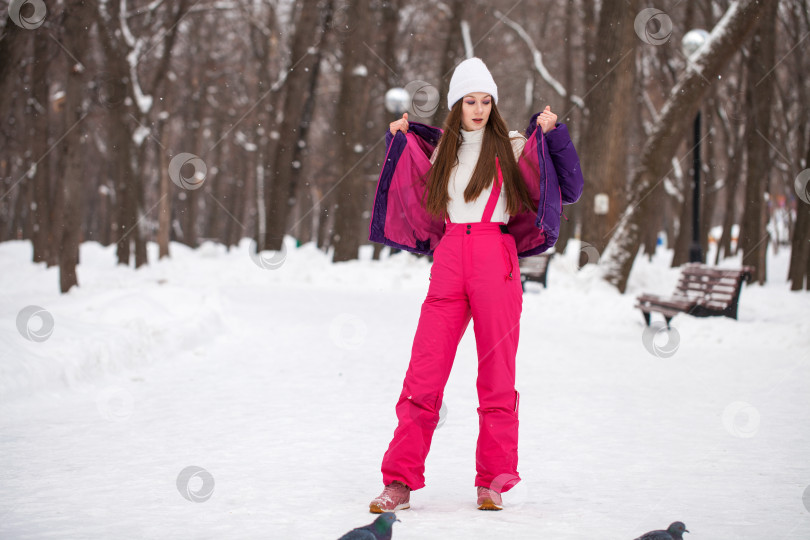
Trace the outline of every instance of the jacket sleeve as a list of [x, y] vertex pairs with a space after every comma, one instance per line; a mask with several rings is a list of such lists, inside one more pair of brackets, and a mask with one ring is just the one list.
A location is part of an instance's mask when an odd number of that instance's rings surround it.
[[[549, 150], [549, 154], [558, 178], [562, 202], [564, 204], [571, 204], [577, 202], [582, 194], [584, 186], [584, 179], [582, 175], [580, 161], [566, 125], [562, 123], [556, 123], [555, 128], [544, 135]], [[536, 113], [532, 118], [526, 132], [527, 138], [537, 129], [536, 120], [540, 113]]]
[[545, 134], [553, 164], [558, 177], [563, 204], [571, 204], [577, 202], [582, 194], [584, 186], [584, 180], [578, 155], [565, 124], [557, 123], [554, 129]]
[[420, 204], [425, 194], [427, 174], [430, 168], [429, 156], [433, 148], [433, 141], [438, 139], [441, 130], [412, 122], [407, 134], [398, 132], [395, 136], [386, 131], [387, 152], [377, 186], [369, 229], [369, 240], [416, 253], [431, 254], [444, 232], [444, 222], [426, 212]]

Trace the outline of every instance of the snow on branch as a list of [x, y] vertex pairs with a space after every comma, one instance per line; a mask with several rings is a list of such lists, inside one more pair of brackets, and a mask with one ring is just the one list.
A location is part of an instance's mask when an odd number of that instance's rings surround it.
[[136, 40], [129, 27], [127, 22], [128, 14], [127, 4], [126, 0], [120, 0], [119, 13], [119, 22], [125, 42], [130, 48], [134, 48], [136, 45]]
[[474, 51], [470, 35], [470, 28], [469, 24], [466, 20], [462, 20], [460, 24], [463, 41], [464, 45], [465, 53], [465, 57], [468, 59], [474, 57]]
[[734, 54], [739, 51], [762, 17], [768, 4], [759, 0], [735, 0], [712, 31], [706, 43], [690, 57], [688, 65], [671, 91], [642, 147], [639, 161], [632, 174], [629, 203], [623, 212], [598, 263], [604, 270], [604, 278], [622, 292], [626, 291], [629, 275], [641, 243], [641, 238], [650, 204], [649, 194], [667, 177], [666, 169], [697, 111], [701, 101], [712, 83], [720, 74]]
[[518, 35], [526, 44], [530, 50], [533, 58], [534, 67], [544, 80], [561, 96], [565, 98], [570, 98], [571, 102], [580, 108], [584, 108], [584, 101], [578, 96], [574, 95], [570, 95], [560, 82], [555, 79], [547, 70], [542, 60], [542, 54], [535, 45], [531, 37], [522, 26], [510, 19], [497, 9], [494, 13], [495, 17], [514, 30]]
[[145, 9], [146, 12], [151, 13], [155, 12], [164, 2], [166, 0], [155, 0], [149, 4]]
[[[234, 11], [238, 10], [247, 11], [247, 7], [241, 4], [232, 2], [214, 2], [213, 4], [207, 5], [199, 5], [195, 4], [186, 11], [190, 14], [193, 13], [195, 14], [216, 11]], [[251, 20], [252, 25], [255, 21]]]
[[130, 74], [134, 96], [139, 109], [144, 114], [148, 113], [152, 106], [153, 102], [152, 96], [145, 95], [141, 87], [137, 69], [142, 50], [146, 45], [146, 40], [143, 38], [135, 38], [130, 29], [127, 21], [128, 15], [127, 0], [120, 0], [119, 21], [123, 36], [126, 44], [131, 49], [126, 57], [130, 70]]

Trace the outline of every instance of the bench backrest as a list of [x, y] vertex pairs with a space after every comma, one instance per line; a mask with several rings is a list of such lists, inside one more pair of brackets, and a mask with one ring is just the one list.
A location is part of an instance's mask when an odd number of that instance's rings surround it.
[[684, 266], [674, 293], [677, 296], [683, 296], [691, 299], [702, 298], [704, 302], [713, 304], [716, 308], [723, 309], [734, 303], [739, 296], [742, 280], [750, 281], [753, 269], [749, 267], [744, 267], [740, 269], [723, 269], [711, 267], [696, 263], [692, 263]]
[[550, 258], [551, 258], [549, 254], [540, 254], [542, 255], [528, 257], [520, 260], [519, 265], [522, 271], [527, 271], [539, 273], [541, 274], [545, 272]]

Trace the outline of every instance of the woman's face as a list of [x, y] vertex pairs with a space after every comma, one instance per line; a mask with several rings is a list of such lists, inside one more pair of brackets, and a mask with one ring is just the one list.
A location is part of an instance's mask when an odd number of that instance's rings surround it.
[[462, 126], [465, 131], [474, 131], [483, 128], [487, 123], [492, 107], [492, 98], [489, 93], [476, 92], [465, 95], [462, 99]]

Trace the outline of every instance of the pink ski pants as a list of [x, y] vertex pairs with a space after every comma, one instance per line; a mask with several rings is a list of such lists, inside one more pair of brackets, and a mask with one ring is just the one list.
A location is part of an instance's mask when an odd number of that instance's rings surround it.
[[382, 463], [384, 485], [398, 479], [414, 490], [424, 487], [424, 465], [438, 420], [444, 392], [458, 345], [472, 317], [478, 357], [478, 375], [477, 380], [479, 427], [476, 455], [476, 486], [490, 487], [500, 492], [506, 492], [520, 480], [516, 469], [518, 458], [518, 411], [519, 395], [515, 388], [515, 361], [519, 338], [519, 324], [522, 307], [522, 292], [514, 237], [502, 231], [502, 223], [481, 222], [477, 223], [448, 223], [446, 231], [435, 251], [428, 294], [423, 304], [402, 391], [396, 406], [398, 425]]

